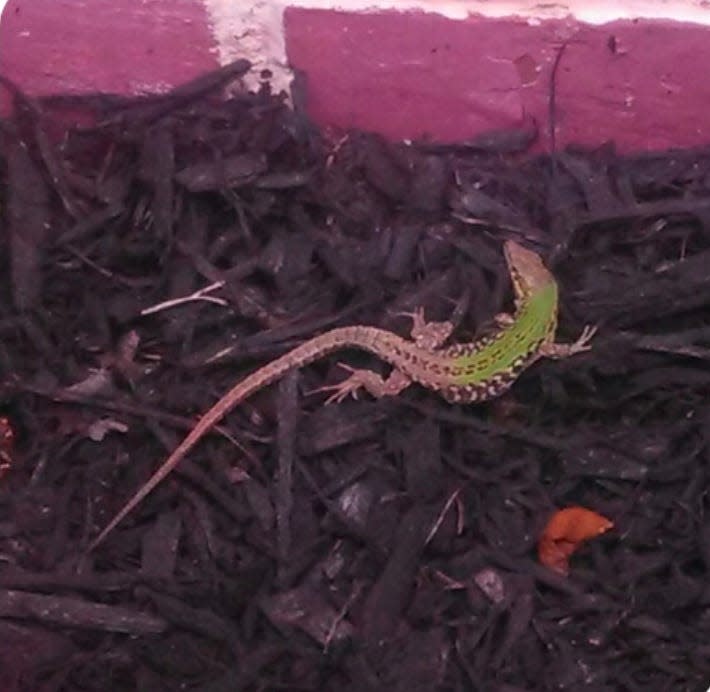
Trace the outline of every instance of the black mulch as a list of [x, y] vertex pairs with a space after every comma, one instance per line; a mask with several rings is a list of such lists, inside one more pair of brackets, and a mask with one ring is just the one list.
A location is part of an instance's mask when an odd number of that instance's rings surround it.
[[[481, 690], [701, 691], [710, 684], [710, 516], [706, 515], [710, 474], [710, 148], [622, 158], [611, 147], [541, 156], [525, 153], [535, 131], [503, 132], [457, 146], [392, 144], [359, 131], [336, 137], [318, 131], [267, 89], [220, 99], [222, 87], [249, 68], [243, 61], [163, 96], [129, 101], [103, 96], [33, 102], [16, 93], [18, 116], [1, 124], [0, 197], [0, 415], [7, 416], [16, 441], [2, 443], [4, 474], [0, 483], [0, 686], [4, 690]], [[88, 559], [81, 552], [207, 408], [239, 378], [297, 344], [336, 325], [369, 324], [408, 334], [409, 320], [399, 314], [423, 305], [430, 320], [454, 318], [457, 339], [471, 339], [512, 305], [500, 248], [503, 238], [516, 238], [543, 253], [562, 285], [560, 340], [575, 339], [586, 323], [601, 325], [593, 351], [563, 362], [542, 361], [523, 374], [510, 393], [489, 405], [453, 406], [418, 386], [389, 401], [363, 398], [325, 407], [321, 387], [345, 377], [340, 361], [387, 371], [375, 358], [356, 352], [335, 353], [245, 401]], [[535, 547], [542, 528], [555, 508], [579, 504], [611, 518], [616, 528], [577, 551], [566, 578], [538, 564]], [[61, 116], [89, 108], [97, 119], [66, 130]]]

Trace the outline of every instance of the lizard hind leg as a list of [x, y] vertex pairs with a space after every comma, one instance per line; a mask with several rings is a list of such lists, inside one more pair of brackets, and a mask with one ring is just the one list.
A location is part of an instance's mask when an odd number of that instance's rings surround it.
[[359, 391], [363, 388], [374, 397], [379, 398], [386, 396], [395, 396], [408, 387], [412, 380], [399, 370], [393, 370], [386, 379], [371, 370], [363, 369], [356, 369], [339, 362], [340, 367], [350, 372], [350, 376], [338, 383], [322, 387], [315, 391], [330, 391], [334, 393], [326, 400], [325, 405], [342, 402], [349, 394], [356, 398]]

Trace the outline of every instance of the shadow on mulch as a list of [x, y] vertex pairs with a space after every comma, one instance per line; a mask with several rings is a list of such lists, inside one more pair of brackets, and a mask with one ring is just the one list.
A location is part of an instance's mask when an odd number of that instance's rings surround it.
[[[502, 133], [463, 145], [393, 144], [359, 131], [331, 140], [267, 89], [218, 98], [222, 87], [250, 68], [240, 61], [164, 96], [133, 100], [104, 97], [31, 101], [16, 93], [17, 116], [1, 124], [0, 410], [15, 437], [2, 443], [3, 475], [0, 485], [0, 685], [3, 690], [480, 690], [486, 692], [545, 690], [705, 690], [710, 682], [710, 523], [706, 511], [710, 409], [710, 149], [620, 158], [609, 148], [535, 156], [526, 153], [530, 133]], [[515, 238], [542, 253], [561, 284], [560, 341], [573, 340], [587, 323], [601, 326], [592, 351], [571, 359], [534, 364], [501, 399], [478, 406], [455, 406], [414, 385], [394, 399], [349, 401], [325, 407], [321, 388], [346, 376], [338, 362], [387, 371], [375, 358], [351, 350], [326, 357], [246, 400], [79, 568], [82, 551], [206, 409], [238, 379], [317, 333], [345, 324], [377, 325], [407, 336], [411, 321], [400, 314], [424, 306], [428, 320], [455, 319], [455, 340], [471, 340], [513, 303], [500, 249], [503, 238]], [[554, 509], [579, 504], [611, 518], [615, 528], [576, 552], [566, 579], [537, 563], [535, 542]], [[89, 110], [96, 121], [63, 130], [59, 114]]]

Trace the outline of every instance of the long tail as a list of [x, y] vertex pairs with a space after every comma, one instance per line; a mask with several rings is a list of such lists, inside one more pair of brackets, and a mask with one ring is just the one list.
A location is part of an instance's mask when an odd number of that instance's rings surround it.
[[[119, 523], [143, 501], [174, 469], [199, 440], [229, 412], [253, 393], [277, 380], [289, 371], [312, 362], [334, 351], [350, 346], [370, 351], [391, 361], [390, 350], [380, 346], [377, 340], [372, 338], [373, 333], [381, 334], [385, 340], [400, 340], [388, 332], [355, 326], [334, 329], [307, 341], [251, 374], [237, 384], [217, 401], [202, 417], [196, 425], [148, 480], [127, 502], [108, 524], [89, 545], [86, 552], [90, 552], [100, 545]], [[400, 343], [410, 345], [405, 340]]]

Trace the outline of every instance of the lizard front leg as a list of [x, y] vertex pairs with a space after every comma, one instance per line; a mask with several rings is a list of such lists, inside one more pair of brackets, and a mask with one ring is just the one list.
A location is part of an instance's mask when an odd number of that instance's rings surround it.
[[341, 362], [339, 365], [351, 373], [349, 377], [339, 383], [322, 387], [316, 391], [330, 391], [334, 393], [326, 400], [325, 405], [336, 402], [340, 402], [350, 395], [357, 399], [357, 392], [363, 388], [375, 398], [381, 398], [385, 396], [395, 396], [405, 389], [411, 384], [411, 380], [402, 372], [394, 369], [386, 379], [371, 370], [353, 368]]

